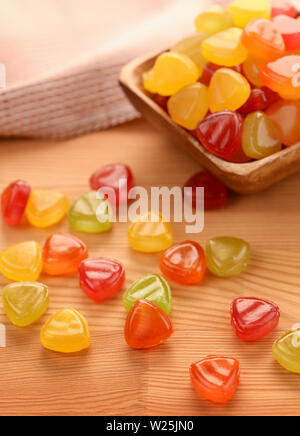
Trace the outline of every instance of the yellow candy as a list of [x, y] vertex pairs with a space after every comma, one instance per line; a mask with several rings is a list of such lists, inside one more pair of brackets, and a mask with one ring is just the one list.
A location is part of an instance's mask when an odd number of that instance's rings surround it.
[[[147, 253], [154, 253], [163, 251], [169, 248], [173, 243], [173, 232], [170, 224], [166, 222], [163, 222], [161, 215], [154, 212], [151, 212], [146, 215], [141, 217], [138, 221], [131, 224], [128, 230], [128, 238], [130, 246], [137, 251]], [[156, 222], [152, 221], [156, 220]]]
[[16, 282], [29, 281], [36, 281], [39, 277], [42, 270], [42, 251], [40, 245], [33, 241], [29, 241], [16, 244], [9, 247], [0, 253], [0, 271], [2, 275], [11, 280]]
[[248, 99], [251, 93], [251, 89], [249, 83], [242, 75], [235, 71], [227, 68], [220, 68], [213, 76], [209, 88], [209, 106], [211, 112], [216, 112], [226, 110], [234, 111], [240, 108]]
[[26, 209], [26, 215], [29, 222], [34, 226], [40, 228], [46, 228], [54, 225], [61, 221], [66, 214], [69, 208], [69, 201], [65, 195], [59, 192], [50, 191], [44, 190], [36, 190], [31, 193]]
[[265, 62], [257, 59], [255, 59], [251, 56], [249, 56], [243, 64], [243, 71], [245, 76], [246, 76], [250, 83], [260, 88], [264, 86], [264, 85], [260, 78], [260, 68], [264, 63]]
[[144, 89], [148, 91], [153, 94], [155, 94], [157, 93], [156, 86], [154, 80], [154, 74], [153, 70], [151, 70], [144, 73], [143, 74], [143, 85]]
[[169, 96], [177, 93], [183, 87], [196, 82], [200, 78], [200, 73], [198, 68], [190, 58], [182, 54], [173, 52], [169, 52], [163, 54], [158, 57], [153, 68], [155, 85], [158, 94], [165, 96]]
[[221, 6], [216, 5], [211, 7], [207, 10], [196, 17], [195, 21], [195, 25], [198, 32], [205, 32], [210, 35], [221, 32], [233, 26], [233, 18], [231, 13], [227, 10], [224, 10]]
[[273, 346], [273, 356], [278, 362], [282, 367], [291, 372], [295, 373], [300, 374], [300, 329], [295, 329], [297, 330], [290, 331], [286, 333], [275, 342]]
[[49, 301], [48, 286], [35, 282], [22, 282], [20, 283], [15, 283], [8, 285], [3, 289], [2, 294], [3, 304], [5, 312], [12, 323], [19, 327], [25, 327], [30, 325], [39, 320], [48, 308]]
[[204, 119], [208, 111], [208, 105], [209, 101], [208, 96], [208, 88], [204, 85], [200, 83], [189, 85], [181, 90], [175, 95], [170, 98], [168, 102], [168, 108], [171, 118], [178, 124], [190, 130], [196, 129], [198, 123]]
[[282, 147], [280, 133], [277, 127], [269, 117], [264, 112], [258, 111], [249, 114], [244, 121], [242, 143], [242, 147], [246, 156], [256, 159], [261, 159], [280, 151]]
[[204, 41], [202, 45], [202, 53], [205, 58], [210, 62], [214, 63], [218, 65], [230, 67], [239, 65], [245, 61], [248, 55], [247, 49], [242, 45], [241, 40], [242, 30], [235, 27], [232, 27], [220, 33], [215, 34]]
[[206, 59], [203, 57], [201, 47], [203, 41], [209, 36], [205, 33], [201, 32], [190, 36], [178, 42], [171, 50], [173, 52], [179, 53], [187, 56], [195, 63], [199, 70], [200, 75], [202, 75], [204, 67], [206, 63]]
[[90, 331], [86, 320], [80, 313], [72, 309], [64, 309], [53, 315], [46, 323], [41, 331], [40, 337], [42, 345], [47, 349], [58, 352], [65, 353], [71, 353], [78, 352], [89, 347], [90, 343]]
[[259, 18], [264, 18], [270, 20], [271, 18], [271, 10], [270, 1], [266, 0], [237, 0], [229, 5], [228, 9], [232, 14], [234, 20], [234, 24], [239, 27], [244, 28], [248, 23], [254, 19]]

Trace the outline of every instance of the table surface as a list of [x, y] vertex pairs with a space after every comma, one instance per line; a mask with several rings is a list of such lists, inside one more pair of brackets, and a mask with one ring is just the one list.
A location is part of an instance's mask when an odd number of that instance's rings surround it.
[[[209, 274], [200, 286], [186, 287], [172, 283], [174, 309], [172, 315], [175, 332], [171, 339], [155, 349], [144, 351], [131, 350], [124, 342], [123, 330], [126, 314], [122, 304], [122, 292], [102, 304], [94, 304], [80, 290], [77, 277], [53, 278], [42, 276], [40, 280], [50, 286], [51, 302], [47, 313], [39, 323], [26, 329], [18, 329], [9, 323], [0, 304], [0, 321], [7, 327], [7, 347], [0, 350], [0, 414], [77, 415], [215, 415], [300, 414], [300, 376], [286, 372], [272, 358], [271, 350], [273, 341], [295, 323], [300, 322], [300, 252], [299, 207], [300, 173], [261, 193], [251, 196], [231, 195], [228, 204], [223, 210], [206, 212], [204, 232], [193, 238], [202, 244], [209, 238], [220, 235], [230, 235], [244, 238], [252, 244], [252, 256], [249, 267], [239, 276], [228, 279], [216, 278]], [[64, 142], [27, 141], [1, 141], [0, 189], [18, 177], [27, 180], [35, 187], [64, 191], [72, 200], [88, 190], [89, 175], [104, 164], [120, 161], [132, 166], [138, 186], [171, 186], [183, 184], [199, 167], [191, 158], [155, 131], [143, 119], [113, 129]], [[224, 406], [213, 405], [197, 397], [190, 384], [188, 367], [191, 363], [211, 354], [232, 355], [241, 361], [241, 383], [234, 399]], [[64, 356], [43, 349], [39, 340], [39, 332], [47, 317], [65, 307], [72, 307], [82, 312], [90, 323], [92, 344], [90, 349], [76, 355]], [[230, 305], [233, 299], [242, 296], [255, 296], [273, 300], [280, 306], [282, 315], [279, 327], [268, 338], [256, 343], [244, 343], [236, 338], [230, 325]], [[136, 253], [129, 248], [126, 236], [127, 224], [116, 224], [111, 232], [100, 235], [79, 235], [87, 243], [91, 257], [103, 256], [118, 258], [125, 264], [127, 275], [126, 286], [144, 274], [158, 271], [159, 255], [147, 255]], [[0, 250], [15, 242], [34, 239], [42, 244], [48, 235], [56, 231], [71, 232], [66, 221], [51, 229], [39, 230], [24, 224], [17, 228], [10, 228], [1, 222]], [[175, 240], [180, 241], [192, 237], [184, 234], [184, 224], [173, 224]], [[1, 277], [0, 286], [8, 282]]]

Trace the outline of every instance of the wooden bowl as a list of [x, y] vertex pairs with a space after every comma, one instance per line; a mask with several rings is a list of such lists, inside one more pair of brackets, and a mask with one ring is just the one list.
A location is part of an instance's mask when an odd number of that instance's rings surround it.
[[300, 170], [300, 142], [266, 158], [248, 163], [240, 164], [227, 162], [215, 156], [207, 151], [196, 138], [195, 138], [188, 132], [173, 122], [166, 112], [155, 103], [149, 94], [145, 93], [142, 87], [142, 73], [151, 69], [157, 56], [150, 55], [134, 60], [123, 68], [120, 75], [120, 83], [126, 95], [137, 110], [148, 120], [155, 126], [165, 133], [169, 139], [180, 146], [193, 156], [197, 162], [210, 171], [230, 189], [239, 193], [245, 194], [249, 194], [261, 191]]

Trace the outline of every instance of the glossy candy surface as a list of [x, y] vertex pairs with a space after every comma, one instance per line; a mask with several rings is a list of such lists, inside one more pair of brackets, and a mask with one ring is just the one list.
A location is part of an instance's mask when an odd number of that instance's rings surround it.
[[198, 15], [195, 20], [195, 25], [198, 32], [204, 32], [208, 34], [208, 35], [212, 35], [220, 32], [229, 28], [233, 26], [233, 20], [232, 16], [230, 12], [217, 5], [216, 6], [212, 6], [205, 11]]
[[300, 328], [292, 331], [287, 332], [276, 341], [273, 346], [273, 356], [277, 361], [280, 365], [288, 371], [295, 373], [300, 374]]
[[234, 27], [232, 27], [220, 33], [215, 34], [204, 41], [202, 45], [202, 53], [205, 59], [210, 62], [214, 63], [218, 65], [230, 67], [239, 65], [245, 61], [247, 57], [248, 53], [247, 49], [242, 45], [241, 40], [242, 30]]
[[243, 118], [237, 113], [228, 111], [224, 111], [209, 115], [197, 126], [197, 136], [199, 140], [206, 149], [212, 153], [222, 158], [229, 158], [235, 154], [240, 148], [242, 137], [242, 130]]
[[26, 209], [26, 215], [29, 222], [34, 226], [40, 228], [45, 228], [50, 227], [56, 224], [62, 220], [66, 214], [68, 210], [69, 206], [69, 201], [67, 197], [63, 194], [59, 192], [43, 190], [35, 190], [31, 192]]
[[186, 241], [177, 244], [167, 250], [162, 257], [160, 263], [160, 268], [162, 272], [167, 278], [184, 285], [189, 285], [198, 284], [203, 281], [206, 269], [206, 264], [204, 251], [200, 245], [196, 242], [190, 241]]
[[284, 145], [289, 146], [296, 144], [300, 139], [300, 102], [284, 101], [279, 101], [267, 109], [266, 113], [271, 120], [276, 124], [279, 130], [281, 138], [281, 141]]
[[277, 100], [277, 94], [270, 90], [264, 87], [265, 88], [255, 88], [251, 90], [251, 94], [249, 98], [245, 104], [239, 109], [239, 114], [246, 115], [252, 112], [258, 111], [262, 111], [268, 108], [273, 102]]
[[144, 89], [153, 94], [155, 94], [157, 91], [156, 85], [154, 79], [154, 74], [153, 70], [149, 70], [149, 71], [143, 73], [142, 79], [143, 81], [143, 85]]
[[0, 271], [3, 276], [13, 281], [19, 282], [26, 281], [36, 281], [39, 277], [43, 267], [42, 260], [42, 251], [40, 246], [37, 242], [31, 241], [16, 244], [8, 247], [0, 253]]
[[128, 345], [137, 349], [144, 349], [151, 348], [160, 344], [169, 338], [173, 332], [172, 322], [166, 313], [159, 307], [153, 303], [147, 300], [138, 300], [132, 307], [127, 317], [125, 327], [125, 339]]
[[92, 233], [100, 233], [108, 231], [112, 228], [112, 220], [111, 207], [107, 199], [102, 198], [102, 199], [97, 198], [97, 191], [90, 191], [82, 196], [73, 203], [68, 213], [68, 218], [70, 227], [79, 232]]
[[243, 72], [245, 76], [251, 84], [259, 88], [263, 87], [265, 85], [264, 84], [261, 79], [260, 75], [260, 71], [261, 67], [266, 63], [264, 61], [253, 57], [249, 55], [243, 64]]
[[241, 239], [230, 237], [218, 237], [208, 240], [206, 243], [205, 249], [207, 268], [215, 275], [221, 277], [229, 277], [234, 276], [242, 272], [248, 264], [250, 256], [250, 247], [248, 243]]
[[203, 83], [196, 83], [183, 88], [168, 100], [168, 111], [172, 119], [179, 125], [189, 130], [194, 130], [200, 121], [204, 119], [208, 111], [209, 102], [208, 93], [208, 89]]
[[[99, 169], [91, 176], [90, 181], [90, 185], [92, 189], [96, 191], [102, 188], [110, 188], [114, 191], [116, 199], [116, 204], [122, 204], [127, 202], [130, 189], [132, 189], [134, 184], [133, 177], [132, 173], [129, 167], [123, 164], [112, 164]], [[109, 193], [107, 198], [110, 200]], [[127, 189], [125, 184], [125, 180], [127, 184]]]
[[[201, 82], [207, 86], [209, 86], [210, 83], [212, 78], [216, 71], [223, 67], [222, 66], [214, 64], [214, 63], [209, 62], [205, 64], [201, 78]], [[230, 67], [230, 68], [239, 73], [242, 73], [242, 69], [241, 65], [237, 65], [239, 66]]]
[[265, 19], [257, 19], [250, 22], [245, 28], [242, 35], [242, 42], [252, 56], [265, 61], [265, 62], [274, 60], [284, 55], [285, 53], [285, 44], [283, 38], [275, 26], [273, 22]]
[[88, 254], [87, 248], [84, 242], [83, 242], [78, 238], [72, 235], [66, 234], [53, 234], [47, 238], [43, 248], [43, 267], [45, 274], [52, 276], [63, 276], [77, 273], [79, 265], [83, 260], [87, 258]]
[[209, 108], [212, 113], [226, 110], [233, 111], [238, 109], [247, 102], [251, 93], [251, 89], [248, 81], [240, 74], [228, 68], [221, 68], [213, 75], [209, 88]]
[[272, 12], [272, 18], [279, 15], [285, 15], [289, 16], [293, 18], [296, 18], [298, 14], [297, 9], [290, 2], [281, 0], [273, 0], [271, 3], [272, 9], [271, 14]]
[[267, 336], [277, 327], [280, 316], [280, 312], [278, 307], [275, 303], [265, 300], [257, 298], [238, 298], [232, 303], [231, 310], [231, 319], [232, 325], [236, 333], [237, 337], [245, 341], [255, 341], [263, 338]]
[[263, 18], [269, 20], [271, 16], [271, 8], [269, 0], [236, 0], [229, 5], [228, 9], [232, 13], [235, 25], [239, 27], [244, 27], [251, 21], [257, 18]]
[[264, 84], [272, 90], [278, 93], [283, 99], [290, 100], [295, 100], [300, 99], [300, 55], [291, 55], [289, 56], [285, 56], [273, 62], [268, 63], [261, 68], [260, 77]]
[[[204, 209], [207, 210], [217, 209], [223, 207], [227, 203], [228, 197], [228, 192], [226, 186], [207, 171], [200, 171], [194, 175], [185, 183], [184, 187], [188, 188], [192, 188], [192, 191], [185, 191], [185, 199], [193, 208], [197, 208], [197, 188], [204, 187]], [[200, 204], [198, 200], [198, 208]]]
[[23, 217], [31, 191], [30, 185], [26, 182], [19, 180], [9, 185], [3, 192], [1, 198], [1, 204], [2, 216], [5, 222], [9, 225], [13, 226], [18, 225], [21, 221]]
[[145, 215], [140, 217], [138, 221], [131, 223], [128, 230], [128, 238], [130, 246], [136, 251], [148, 253], [153, 253], [163, 251], [170, 247], [173, 242], [173, 232], [170, 223], [164, 221], [160, 214], [154, 212], [150, 212]]
[[183, 87], [196, 82], [200, 76], [199, 70], [195, 63], [187, 56], [180, 53], [168, 52], [159, 56], [156, 61], [153, 69], [156, 92], [161, 95], [168, 96], [175, 94]]
[[43, 327], [40, 334], [41, 344], [47, 349], [58, 352], [65, 353], [72, 353], [81, 351], [89, 347], [90, 343], [90, 331], [86, 320], [80, 313], [73, 309], [63, 309], [52, 316]]
[[202, 54], [201, 46], [203, 41], [207, 38], [207, 34], [203, 32], [199, 32], [184, 39], [180, 41], [172, 47], [171, 51], [182, 54], [190, 58], [195, 64], [198, 68], [200, 76], [201, 75], [206, 61]]
[[111, 297], [121, 289], [125, 280], [125, 271], [123, 266], [118, 260], [103, 258], [99, 258], [95, 259], [87, 259], [82, 262], [79, 267], [79, 273], [80, 285], [85, 294], [94, 301], [99, 302], [103, 301]]
[[46, 311], [49, 303], [49, 295], [47, 286], [36, 282], [22, 282], [18, 283], [13, 283], [5, 287], [2, 291], [2, 299], [5, 312], [12, 323], [19, 327], [25, 327], [30, 325], [39, 320]]
[[235, 393], [239, 384], [240, 374], [240, 367], [239, 363], [236, 359], [228, 357], [208, 356], [208, 357], [198, 362], [191, 365], [190, 370], [190, 375], [192, 383], [197, 393], [203, 398], [215, 403], [223, 404], [229, 401]]
[[127, 311], [130, 311], [131, 307], [136, 301], [144, 299], [150, 301], [158, 306], [165, 312], [170, 315], [172, 308], [172, 299], [171, 290], [169, 285], [167, 281], [161, 276], [157, 274], [149, 274], [140, 278], [133, 283], [124, 294], [123, 299], [124, 306]]
[[280, 15], [275, 17], [273, 21], [276, 28], [281, 35], [284, 41], [285, 45], [287, 51], [295, 51], [300, 50], [300, 21], [285, 15]]
[[256, 159], [261, 159], [271, 155], [281, 150], [282, 146], [279, 130], [276, 125], [264, 112], [258, 111], [249, 114], [246, 118], [244, 122], [242, 141], [242, 146], [245, 154], [250, 157]]

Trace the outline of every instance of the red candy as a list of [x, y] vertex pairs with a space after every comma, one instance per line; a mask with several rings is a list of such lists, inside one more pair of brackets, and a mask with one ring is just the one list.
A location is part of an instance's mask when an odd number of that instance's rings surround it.
[[198, 243], [191, 241], [187, 241], [175, 245], [166, 251], [162, 257], [160, 263], [160, 269], [165, 276], [170, 279], [181, 284], [191, 285], [200, 283], [204, 279], [206, 268], [206, 263], [204, 251]]
[[23, 217], [30, 194], [31, 189], [28, 183], [23, 181], [18, 180], [14, 182], [5, 189], [2, 194], [1, 201], [2, 215], [5, 222], [10, 225], [14, 226], [20, 223]]
[[232, 325], [238, 337], [245, 341], [254, 341], [265, 337], [275, 329], [278, 324], [280, 316], [280, 312], [277, 305], [269, 301], [256, 298], [238, 298], [233, 303], [231, 309], [231, 315]]
[[212, 402], [221, 404], [229, 401], [233, 396], [236, 391], [239, 384], [240, 372], [240, 367], [239, 363], [236, 359], [225, 357], [210, 356], [190, 366], [190, 375], [192, 383], [197, 393], [202, 397]]
[[251, 161], [252, 159], [245, 154], [242, 147], [240, 147], [238, 151], [231, 157], [225, 160], [229, 161], [227, 162], [236, 163], [247, 163]]
[[191, 194], [188, 189], [185, 194], [185, 197], [188, 203], [192, 205], [195, 209], [197, 205], [197, 194], [196, 187], [204, 187], [204, 206], [205, 210], [217, 209], [223, 207], [227, 202], [228, 196], [228, 192], [226, 186], [224, 185], [212, 175], [207, 171], [201, 171], [193, 176], [186, 182], [184, 187], [188, 187], [192, 188]]
[[265, 88], [255, 88], [251, 90], [251, 94], [248, 100], [239, 110], [242, 115], [246, 115], [252, 112], [258, 111], [262, 111], [268, 108], [272, 104], [276, 101], [280, 99], [279, 95], [268, 89], [269, 88], [263, 87]]
[[300, 21], [285, 15], [280, 15], [275, 17], [273, 21], [275, 26], [282, 36], [286, 47], [286, 51], [295, 51], [300, 50]]
[[[127, 202], [128, 198], [128, 194], [134, 183], [132, 173], [129, 167], [123, 164], [112, 164], [104, 167], [95, 172], [91, 177], [90, 181], [90, 185], [92, 189], [97, 191], [101, 188], [111, 188], [115, 191], [117, 204], [122, 204]], [[127, 190], [120, 192], [119, 185], [120, 179], [125, 179], [127, 182]]]
[[154, 100], [164, 111], [168, 112], [168, 105], [169, 97], [167, 96], [163, 96], [159, 94], [157, 94], [154, 96]]
[[227, 159], [231, 158], [239, 149], [241, 144], [243, 119], [240, 114], [229, 111], [220, 111], [222, 112], [217, 112], [208, 116], [201, 122], [199, 124], [197, 128], [197, 136], [199, 140], [206, 149], [215, 155], [222, 158]]
[[80, 264], [79, 269], [80, 286], [89, 298], [97, 302], [100, 302], [109, 298], [119, 291], [123, 285], [125, 280], [125, 271], [123, 265], [116, 260], [104, 258], [98, 258], [96, 259], [89, 259], [85, 260]]
[[[204, 68], [202, 76], [200, 80], [201, 82], [207, 86], [209, 86], [211, 80], [215, 72], [221, 68], [224, 68], [220, 65], [217, 65], [213, 63], [207, 63]], [[236, 66], [229, 68], [241, 74], [243, 74], [242, 66], [240, 64], [239, 66]]]
[[286, 1], [284, 2], [281, 0], [273, 0], [271, 5], [272, 7], [272, 18], [273, 18], [279, 15], [286, 15], [292, 17], [292, 18], [296, 18], [298, 14], [297, 9], [290, 3]]

